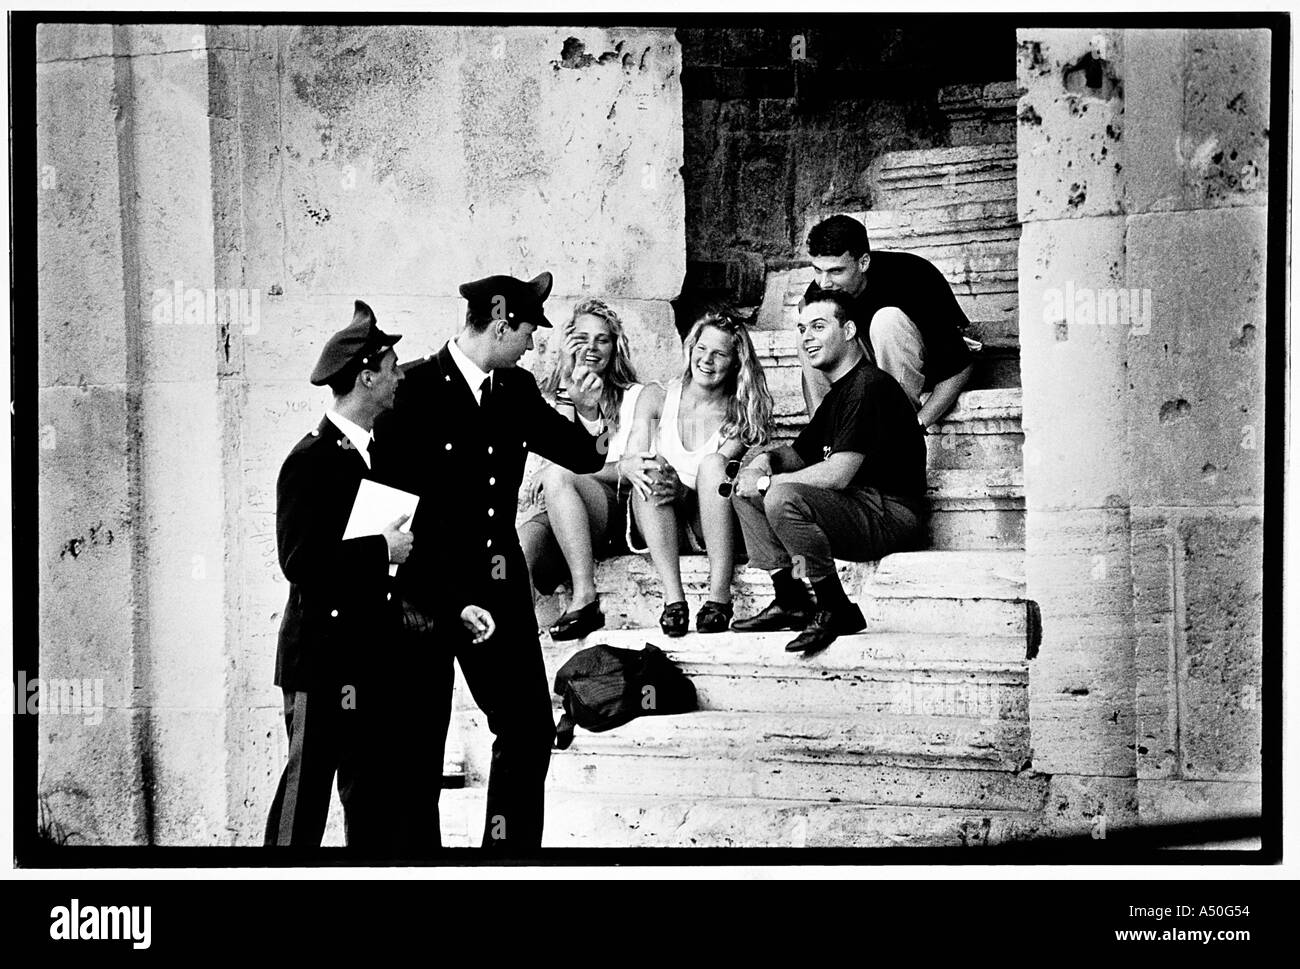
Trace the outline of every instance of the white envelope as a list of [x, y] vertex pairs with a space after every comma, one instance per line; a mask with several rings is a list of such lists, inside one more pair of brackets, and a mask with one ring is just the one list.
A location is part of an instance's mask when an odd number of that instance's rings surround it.
[[[404, 514], [410, 516], [400, 529], [405, 532], [409, 532], [419, 500], [419, 496], [367, 479], [362, 479], [342, 540], [380, 534], [386, 526]], [[389, 569], [390, 576], [395, 575], [398, 565], [394, 562]]]

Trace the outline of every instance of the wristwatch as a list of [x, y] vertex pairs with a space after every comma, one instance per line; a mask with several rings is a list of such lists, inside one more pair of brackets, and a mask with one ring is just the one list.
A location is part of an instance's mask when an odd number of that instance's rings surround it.
[[771, 474], [762, 474], [757, 480], [755, 485], [757, 492], [761, 495], [765, 495], [771, 483]]

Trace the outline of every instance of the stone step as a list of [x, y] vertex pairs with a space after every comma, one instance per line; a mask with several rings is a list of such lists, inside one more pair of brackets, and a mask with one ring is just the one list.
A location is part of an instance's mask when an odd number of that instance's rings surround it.
[[[837, 562], [840, 578], [848, 594], [859, 603], [872, 629], [925, 633], [949, 633], [956, 628], [970, 635], [1026, 636], [1027, 631], [1023, 583], [1023, 553], [1021, 549], [970, 552], [930, 551], [888, 555], [877, 563]], [[655, 628], [662, 608], [662, 590], [652, 563], [644, 556], [623, 556], [597, 563], [596, 581], [608, 630], [631, 628]], [[769, 575], [760, 569], [737, 568], [731, 585], [736, 616], [745, 617], [764, 607], [774, 596]], [[699, 554], [681, 558], [682, 580], [693, 617], [709, 594], [707, 558]], [[545, 630], [567, 605], [567, 590], [538, 600], [538, 624]]]
[[977, 421], [955, 422], [950, 417], [928, 429], [926, 440], [928, 472], [969, 469], [1014, 469], [1023, 467], [1023, 449], [1024, 435], [1017, 421]]
[[958, 629], [970, 634], [1027, 637], [1029, 632], [1027, 606], [1024, 596], [1024, 559], [1021, 551], [929, 551], [890, 554], [881, 560], [858, 599], [873, 629], [921, 632], [941, 632]]
[[980, 144], [1003, 144], [1014, 145], [1016, 140], [1016, 115], [1018, 103], [1018, 89], [1015, 81], [1000, 81], [982, 85], [968, 84], [940, 88], [938, 95], [939, 110], [949, 119], [949, 143], [954, 146], [964, 146]]
[[927, 499], [931, 509], [957, 507], [962, 503], [987, 499], [1024, 499], [1023, 471], [1018, 467], [991, 468], [931, 469], [927, 471]]
[[1024, 554], [1000, 552], [949, 552], [928, 550], [891, 554], [881, 559], [871, 578], [869, 594], [876, 597], [1021, 600], [1025, 589]]
[[927, 521], [931, 548], [949, 551], [982, 550], [1017, 550], [1025, 548], [1025, 515], [1024, 502], [1022, 498], [988, 498], [938, 503], [932, 510]]
[[609, 795], [657, 796], [704, 802], [719, 798], [825, 801], [832, 800], [882, 806], [912, 806], [1021, 811], [1041, 810], [1046, 796], [1046, 779], [1038, 775], [985, 770], [908, 767], [861, 762], [849, 756], [823, 761], [739, 761], [684, 752], [678, 754], [597, 752], [579, 747], [552, 756], [549, 780], [552, 790]]
[[886, 152], [873, 163], [867, 176], [872, 187], [872, 209], [914, 210], [918, 208], [997, 200], [1015, 196], [1017, 149], [1015, 143]]
[[975, 201], [954, 201], [920, 209], [897, 209], [877, 207], [869, 210], [847, 213], [867, 227], [872, 249], [890, 249], [896, 247], [884, 244], [885, 239], [895, 240], [912, 239], [924, 244], [937, 245], [975, 239], [1019, 241], [1020, 227], [1013, 182], [1012, 191], [1005, 196]]
[[785, 714], [806, 712], [873, 717], [922, 713], [992, 720], [1024, 720], [1027, 716], [1028, 672], [1024, 642], [1015, 637], [940, 636], [902, 632], [863, 633], [839, 638], [824, 652], [808, 657], [783, 651], [793, 632], [694, 634], [671, 640], [656, 629], [601, 630], [578, 642], [555, 643], [546, 638], [542, 645], [549, 683], [566, 660], [584, 646], [597, 643], [636, 649], [652, 643], [665, 651], [691, 679], [696, 688], [701, 709]]
[[[1036, 812], [902, 806], [888, 807], [837, 801], [714, 798], [709, 800], [548, 790], [546, 801], [545, 848], [769, 847], [821, 847], [832, 848], [926, 846], [983, 847], [1031, 839], [1043, 826]], [[440, 802], [444, 845], [469, 848], [481, 843], [486, 793], [478, 788], [443, 792]]]
[[642, 753], [666, 756], [698, 756], [743, 761], [837, 762], [954, 769], [1017, 770], [1029, 758], [1028, 723], [922, 713], [887, 715], [857, 721], [807, 712], [782, 715], [709, 711], [702, 711], [688, 715], [643, 717], [604, 733], [592, 733], [578, 727], [571, 750], [625, 754]]
[[[1026, 681], [1025, 645], [1014, 636], [981, 635], [962, 632], [922, 633], [904, 630], [885, 630], [842, 636], [827, 650], [811, 656], [787, 653], [782, 648], [794, 634], [787, 632], [701, 634], [693, 631], [680, 638], [665, 637], [656, 624], [652, 627], [599, 630], [588, 637], [589, 642], [634, 649], [653, 643], [678, 663], [712, 667], [763, 667], [765, 674], [780, 677], [833, 677], [845, 671], [882, 671], [924, 675], [928, 671], [945, 671], [953, 674], [989, 672], [1016, 684]], [[543, 636], [543, 649], [547, 654], [548, 670], [557, 666], [584, 645], [581, 641], [555, 643]]]

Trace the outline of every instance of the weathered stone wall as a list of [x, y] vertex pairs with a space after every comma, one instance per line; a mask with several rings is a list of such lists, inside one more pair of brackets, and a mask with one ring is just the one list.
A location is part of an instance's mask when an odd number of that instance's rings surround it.
[[255, 843], [286, 752], [278, 693], [271, 684], [276, 632], [286, 593], [274, 545], [274, 480], [287, 449], [318, 421], [328, 398], [305, 379], [325, 338], [350, 320], [353, 298], [370, 301], [385, 328], [404, 333], [403, 358], [434, 351], [461, 323], [458, 283], [488, 273], [555, 274], [550, 316], [558, 323], [581, 295], [604, 295], [623, 313], [641, 369], [654, 378], [675, 369], [679, 349], [668, 303], [684, 277], [680, 54], [670, 30], [626, 28], [337, 28], [53, 25], [41, 27], [38, 132], [43, 188], [40, 226], [42, 675], [103, 678], [106, 712], [97, 726], [72, 717], [42, 716], [41, 785], [57, 818], [81, 840], [100, 843]]
[[[691, 287], [724, 291], [747, 306], [762, 299], [765, 272], [801, 261], [809, 221], [833, 211], [857, 212], [874, 206], [871, 163], [886, 152], [958, 144], [983, 144], [1004, 134], [987, 126], [985, 83], [1012, 80], [1014, 48], [1011, 32], [1006, 28], [984, 29], [957, 36], [927, 27], [863, 28], [861, 21], [833, 26], [823, 18], [817, 24], [743, 28], [682, 28], [677, 32], [682, 41], [688, 255]], [[955, 85], [946, 99], [940, 95], [943, 85]]]
[[1266, 31], [1098, 30], [1020, 30], [1019, 35], [1019, 209], [1023, 227], [1019, 273], [1027, 515], [1027, 594], [1042, 608], [1043, 640], [1030, 685], [1035, 769], [1056, 774], [1054, 810], [1068, 823], [1147, 823], [1259, 810], [1263, 461], [1264, 270], [1271, 35]]

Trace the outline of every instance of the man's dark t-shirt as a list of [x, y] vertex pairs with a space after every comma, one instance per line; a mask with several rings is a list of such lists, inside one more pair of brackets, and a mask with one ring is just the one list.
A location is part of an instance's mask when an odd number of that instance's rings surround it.
[[[938, 268], [922, 257], [906, 252], [872, 251], [864, 292], [850, 300], [857, 311], [858, 332], [866, 338], [873, 315], [883, 307], [897, 307], [909, 317], [919, 329], [924, 345], [923, 370], [926, 390], [959, 372], [972, 362], [972, 354], [961, 335], [969, 323], [948, 282]], [[805, 303], [820, 290], [814, 281], [804, 294]]]
[[864, 458], [851, 483], [851, 487], [874, 489], [902, 500], [919, 512], [923, 505], [926, 487], [926, 453], [923, 433], [917, 421], [915, 409], [898, 383], [865, 359], [833, 383], [828, 394], [792, 446], [806, 464], [824, 461], [832, 453], [849, 451], [862, 454]]

